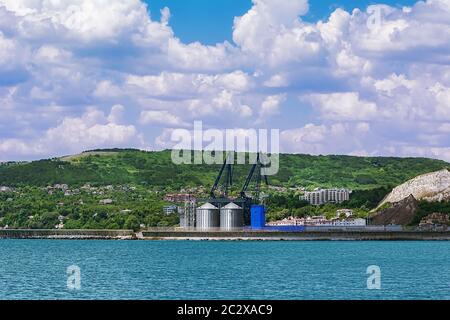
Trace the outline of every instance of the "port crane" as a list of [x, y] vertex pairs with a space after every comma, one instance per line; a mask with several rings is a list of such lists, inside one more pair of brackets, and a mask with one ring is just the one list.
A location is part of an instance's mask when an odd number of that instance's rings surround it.
[[233, 169], [232, 164], [234, 159], [231, 159], [231, 157], [232, 153], [228, 153], [230, 154], [227, 154], [226, 158], [212, 187], [210, 192], [210, 196], [213, 200], [217, 198], [216, 193], [219, 187], [219, 184], [225, 171], [225, 181], [223, 187], [223, 192], [222, 197], [223, 197], [227, 198], [229, 189], [232, 186], [233, 182], [232, 175], [233, 177]]
[[253, 164], [247, 177], [240, 193], [240, 197], [244, 199], [249, 198], [247, 195], [247, 191], [253, 177], [256, 176], [256, 180], [255, 185], [253, 197], [249, 197], [254, 199], [256, 201], [260, 200], [261, 183], [264, 179], [265, 184], [269, 186], [267, 175], [262, 174], [264, 166], [261, 161], [261, 156], [258, 152], [257, 158], [254, 164]]
[[[260, 202], [261, 185], [263, 181], [268, 186], [268, 176], [263, 174], [264, 165], [261, 160], [262, 155], [259, 152], [256, 156], [256, 160], [252, 165], [241, 189], [238, 198], [229, 198], [229, 191], [233, 183], [233, 171], [234, 153], [230, 152], [226, 157], [226, 161], [222, 165], [220, 170], [210, 191], [210, 198], [201, 200], [202, 201], [209, 202], [220, 208], [224, 205], [233, 202], [241, 206], [244, 213], [244, 219], [246, 223], [249, 223], [250, 217], [250, 209], [252, 205]], [[254, 187], [250, 189], [251, 184], [254, 179], [255, 181]], [[218, 193], [219, 189], [223, 192]], [[224, 184], [220, 184], [222, 180]]]

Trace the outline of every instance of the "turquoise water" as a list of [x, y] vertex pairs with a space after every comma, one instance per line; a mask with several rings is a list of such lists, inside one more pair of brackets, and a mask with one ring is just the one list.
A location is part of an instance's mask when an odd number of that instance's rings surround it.
[[[450, 242], [270, 242], [162, 241], [77, 241], [55, 240], [0, 240], [0, 299], [450, 299]], [[381, 270], [381, 290], [368, 290], [366, 268], [371, 265], [378, 265]], [[81, 273], [81, 290], [67, 289], [67, 268], [71, 265], [79, 266]]]

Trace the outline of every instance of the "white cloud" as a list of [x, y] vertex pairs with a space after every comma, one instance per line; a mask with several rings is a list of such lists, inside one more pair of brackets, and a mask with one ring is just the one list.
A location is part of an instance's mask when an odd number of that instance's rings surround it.
[[439, 132], [446, 133], [450, 134], [450, 123], [445, 123], [440, 125], [439, 124], [438, 130]]
[[[171, 128], [165, 128], [160, 135], [156, 137], [154, 143], [157, 149], [170, 149], [174, 147], [174, 143], [175, 142], [171, 141], [172, 133], [175, 130]], [[181, 148], [182, 149], [190, 149], [190, 142], [189, 144]]]
[[205, 46], [198, 42], [187, 44], [182, 43], [178, 38], [172, 38], [168, 40], [167, 56], [171, 65], [175, 65], [182, 70], [193, 70], [198, 72], [209, 71], [220, 71], [239, 65], [238, 57], [233, 57], [234, 54], [237, 54], [237, 50], [227, 42], [213, 46]]
[[283, 149], [289, 148], [290, 152], [310, 154], [320, 154], [327, 153], [329, 146], [336, 143], [338, 137], [331, 137], [331, 129], [324, 125], [317, 125], [310, 123], [303, 127], [299, 128], [285, 130], [280, 133], [280, 142]]
[[[129, 143], [133, 143], [131, 139], [136, 139], [137, 131], [133, 125], [119, 125], [110, 121], [105, 117], [104, 113], [95, 108], [90, 108], [80, 117], [70, 117], [64, 118], [62, 122], [57, 126], [46, 131], [43, 139], [40, 143], [54, 147], [59, 146], [66, 149], [74, 151], [80, 151], [87, 148], [92, 148], [96, 146], [125, 146]], [[116, 113], [119, 107], [115, 106], [112, 110], [112, 114]]]
[[129, 75], [126, 80], [126, 85], [132, 89], [143, 90], [146, 95], [156, 97], [191, 97], [205, 94], [209, 94], [224, 90], [239, 92], [244, 92], [249, 90], [251, 86], [251, 80], [249, 76], [243, 72], [238, 70], [231, 73], [224, 73], [215, 75], [199, 74], [196, 73], [192, 74], [167, 72], [163, 72], [158, 75], [143, 76]]
[[264, 120], [271, 116], [278, 114], [281, 111], [279, 110], [281, 105], [286, 99], [286, 95], [285, 94], [281, 94], [279, 95], [275, 95], [266, 97], [262, 103], [261, 106], [259, 113], [259, 120], [263, 121]]
[[250, 90], [252, 85], [252, 81], [249, 75], [239, 70], [230, 73], [226, 73], [218, 75], [214, 79], [218, 85], [229, 90], [240, 92], [244, 92]]
[[119, 105], [114, 105], [111, 109], [111, 111], [107, 119], [109, 123], [117, 124], [121, 123], [124, 119], [125, 107], [122, 105], [121, 105], [117, 104]]
[[279, 1], [257, 0], [253, 0], [253, 6], [246, 14], [241, 17], [235, 18], [234, 25], [233, 39], [245, 52], [254, 53], [261, 57], [270, 49], [275, 48], [274, 43], [279, 37], [283, 37], [283, 31], [287, 31], [293, 26], [297, 25], [299, 15], [305, 14], [308, 10], [308, 2], [305, 0]]
[[48, 31], [47, 36], [54, 34], [66, 33], [66, 37], [88, 42], [99, 40], [116, 41], [125, 35], [138, 32], [143, 33], [148, 37], [154, 39], [160, 37], [158, 32], [154, 35], [147, 31], [157, 31], [153, 26], [158, 25], [159, 33], [164, 33], [167, 37], [171, 35], [171, 31], [166, 27], [168, 14], [163, 15], [163, 23], [159, 24], [149, 20], [146, 6], [139, 0], [114, 1], [102, 0], [74, 0], [69, 3], [62, 1], [40, 1], [18, 0], [2, 0], [1, 3], [10, 11], [22, 19], [19, 31], [22, 36], [29, 38], [33, 38], [45, 36], [44, 31]]
[[177, 116], [172, 114], [167, 111], [142, 111], [140, 115], [140, 122], [143, 124], [160, 124], [165, 125], [170, 127], [175, 126], [179, 126], [183, 124], [181, 119]]
[[405, 147], [401, 147], [398, 153], [402, 156], [408, 156], [413, 155], [422, 157], [426, 157], [442, 159], [447, 161], [450, 162], [450, 148], [448, 147], [431, 147], [425, 146], [427, 147], [419, 146], [403, 146]]
[[285, 74], [276, 74], [272, 76], [262, 84], [266, 85], [264, 86], [276, 88], [279, 87], [285, 87], [289, 85], [289, 81], [286, 76]]
[[122, 93], [121, 88], [111, 82], [111, 81], [107, 80], [103, 80], [98, 83], [93, 94], [98, 97], [101, 98], [116, 98], [123, 94]]
[[401, 75], [392, 74], [388, 78], [376, 81], [374, 85], [375, 87], [380, 93], [385, 94], [390, 97], [393, 97], [398, 91], [403, 89], [406, 90], [411, 90], [417, 86], [417, 81], [411, 80], [406, 79], [405, 75]]
[[436, 115], [441, 119], [443, 119], [450, 120], [450, 87], [447, 87], [439, 83], [436, 83], [436, 85], [429, 89], [435, 95], [436, 101]]
[[[283, 151], [323, 153], [425, 155], [448, 159], [450, 108], [450, 2], [446, 0], [419, 1], [411, 7], [397, 8], [381, 5], [349, 12], [337, 8], [328, 18], [316, 23], [304, 22], [301, 17], [308, 12], [308, 0], [254, 0], [251, 10], [234, 20], [233, 43], [224, 42], [208, 46], [198, 42], [185, 43], [175, 35], [170, 25], [170, 9], [162, 8], [160, 21], [152, 20], [143, 1], [135, 0], [79, 0], [69, 1], [0, 0], [0, 148], [3, 158], [45, 156], [70, 152], [84, 148], [117, 145], [143, 145], [140, 130], [146, 131], [149, 142], [159, 136], [154, 146], [164, 145], [164, 130], [174, 126], [189, 127], [194, 120], [202, 120], [207, 127], [252, 127], [271, 118], [283, 132]], [[374, 11], [380, 10], [380, 24], [374, 27], [367, 23]], [[154, 125], [163, 130], [163, 134], [155, 133]], [[299, 128], [287, 129], [296, 123], [302, 123]], [[298, 105], [291, 104], [299, 96]]]
[[358, 132], [362, 133], [366, 133], [370, 131], [370, 124], [366, 122], [361, 122], [357, 124], [356, 129]]
[[100, 147], [126, 147], [132, 145], [142, 145], [142, 140], [136, 129], [133, 125], [120, 125], [111, 121], [117, 114], [121, 106], [114, 106], [108, 119], [104, 113], [93, 107], [88, 108], [81, 117], [66, 117], [55, 127], [50, 128], [43, 133], [42, 137], [27, 140], [23, 139], [0, 139], [0, 152], [20, 157], [37, 156], [44, 156], [50, 154], [56, 154], [77, 153], [89, 149]]
[[378, 116], [376, 103], [361, 100], [357, 92], [347, 92], [345, 93], [319, 94], [313, 94], [306, 97], [306, 98], [314, 107], [318, 109], [321, 115], [324, 119], [343, 120], [372, 120]]
[[13, 39], [6, 37], [0, 28], [0, 77], [2, 74], [2, 72], [15, 71], [19, 68], [21, 69], [25, 67], [27, 56], [28, 58], [28, 50], [22, 46], [19, 42]]
[[[35, 146], [36, 145], [28, 144], [20, 139], [10, 138], [8, 139], [4, 139], [0, 140], [0, 161], [7, 161], [12, 159], [11, 156], [17, 156], [22, 157], [26, 156], [42, 154], [44, 151]], [[7, 155], [7, 157], [4, 156]]]

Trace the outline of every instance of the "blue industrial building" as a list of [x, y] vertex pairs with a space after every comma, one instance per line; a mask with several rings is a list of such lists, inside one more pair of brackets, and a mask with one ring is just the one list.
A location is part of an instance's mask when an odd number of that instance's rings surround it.
[[296, 225], [288, 226], [290, 225], [284, 226], [266, 226], [266, 210], [265, 206], [261, 205], [252, 205], [250, 210], [251, 212], [251, 229], [254, 230], [276, 231], [293, 232], [298, 232], [306, 230], [304, 226], [294, 226]]
[[266, 222], [265, 215], [266, 211], [264, 206], [262, 205], [252, 205], [250, 210], [251, 212], [251, 228], [254, 229], [263, 229], [265, 226], [265, 220]]

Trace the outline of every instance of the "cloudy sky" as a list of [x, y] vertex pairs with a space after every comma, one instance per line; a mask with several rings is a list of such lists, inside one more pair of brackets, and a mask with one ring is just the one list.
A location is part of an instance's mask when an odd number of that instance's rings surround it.
[[429, 0], [425, 1], [389, 0], [373, 5], [374, 1], [240, 0], [188, 0], [0, 0], [0, 161], [36, 159], [64, 155], [100, 147], [133, 147], [152, 150], [169, 149], [171, 132], [176, 128], [191, 129], [195, 120], [202, 120], [204, 127], [221, 129], [278, 128], [281, 133], [281, 151], [291, 153], [421, 156], [450, 160], [450, 0]]

